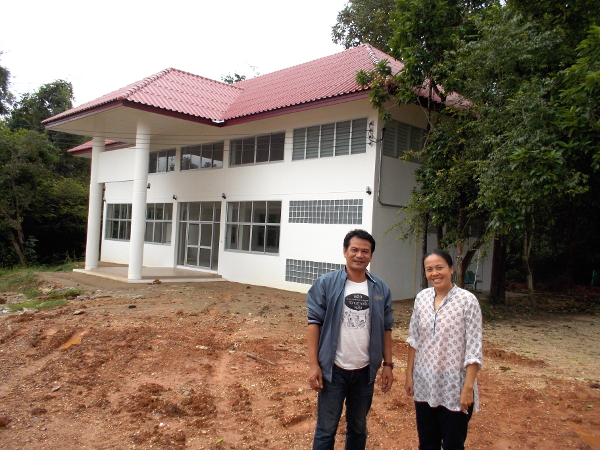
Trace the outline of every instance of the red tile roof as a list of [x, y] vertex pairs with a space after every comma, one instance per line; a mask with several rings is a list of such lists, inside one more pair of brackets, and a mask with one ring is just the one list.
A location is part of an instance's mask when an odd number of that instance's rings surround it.
[[[93, 140], [91, 140], [79, 145], [66, 151], [69, 153], [75, 153], [82, 154], [91, 152], [93, 143]], [[125, 146], [129, 144], [123, 142], [105, 139], [105, 147], [107, 148]]]
[[50, 125], [54, 122], [75, 119], [82, 113], [88, 113], [99, 107], [119, 102], [129, 102], [161, 110], [219, 122], [287, 107], [340, 96], [366, 90], [357, 84], [355, 79], [357, 70], [372, 70], [377, 62], [387, 58], [394, 72], [400, 71], [404, 64], [367, 44], [364, 44], [336, 54], [230, 85], [174, 69], [167, 69], [163, 71], [45, 120], [43, 124]]

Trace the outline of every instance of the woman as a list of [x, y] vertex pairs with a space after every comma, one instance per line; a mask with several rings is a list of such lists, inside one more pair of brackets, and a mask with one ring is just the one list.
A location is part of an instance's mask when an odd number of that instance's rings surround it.
[[452, 281], [454, 270], [451, 256], [444, 250], [432, 250], [424, 260], [424, 267], [428, 281], [432, 287], [422, 290], [416, 297], [407, 341], [409, 345], [405, 389], [408, 395], [414, 397], [420, 450], [463, 450], [469, 421], [474, 410], [479, 410], [476, 378], [482, 364], [482, 319], [478, 299], [471, 293], [454, 285]]

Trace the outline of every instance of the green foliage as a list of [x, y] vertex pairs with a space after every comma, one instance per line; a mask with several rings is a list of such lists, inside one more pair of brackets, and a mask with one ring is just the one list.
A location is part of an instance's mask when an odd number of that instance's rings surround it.
[[66, 306], [68, 303], [65, 298], [54, 298], [56, 299], [44, 300], [34, 300], [17, 303], [9, 305], [9, 311], [14, 312], [21, 311], [25, 309], [34, 309], [38, 310], [47, 309], [53, 309], [62, 306]]
[[20, 264], [25, 265], [27, 261], [26, 250], [27, 239], [23, 231], [23, 221], [35, 202], [40, 201], [40, 186], [45, 178], [53, 176], [50, 170], [51, 164], [56, 160], [58, 151], [49, 143], [46, 136], [37, 132], [24, 130], [12, 131], [5, 129], [0, 129], [0, 231], [12, 245], [18, 258]]
[[232, 84], [240, 81], [244, 81], [246, 79], [246, 75], [242, 75], [237, 73], [233, 73], [232, 75], [231, 73], [221, 77], [221, 79], [224, 83], [228, 84]]
[[40, 132], [45, 131], [42, 121], [72, 107], [73, 93], [73, 89], [71, 83], [63, 80], [57, 80], [53, 82], [43, 85], [36, 92], [24, 94], [13, 108], [7, 121], [7, 125], [11, 130], [21, 129], [34, 130]]
[[382, 51], [389, 52], [390, 48], [387, 41], [393, 36], [394, 27], [391, 21], [391, 14], [394, 9], [395, 4], [395, 0], [350, 0], [342, 11], [338, 12], [337, 22], [332, 28], [332, 39], [334, 43], [343, 45], [347, 49], [366, 43], [370, 44]]
[[31, 269], [0, 269], [0, 292], [5, 293], [17, 293], [25, 291], [31, 292], [37, 289], [40, 281], [38, 275]]
[[[25, 94], [17, 101], [0, 127], [0, 266], [24, 265], [34, 263], [47, 263], [72, 259], [78, 258], [84, 251], [89, 171], [89, 160], [72, 156], [65, 151], [83, 142], [84, 137], [51, 131], [47, 133], [41, 121], [72, 107], [73, 91], [72, 84], [61, 79], [41, 86], [36, 92]], [[0, 70], [0, 89], [3, 79]]]
[[[600, 208], [600, 157], [598, 133], [600, 125], [600, 27], [591, 26], [585, 40], [574, 50], [589, 27], [600, 19], [600, 3], [590, 0], [574, 3], [563, 3], [553, 0], [542, 1], [474, 2], [455, 0], [398, 0], [393, 16], [394, 36], [389, 40], [390, 54], [405, 64], [401, 73], [392, 73], [385, 60], [370, 72], [358, 72], [356, 81], [371, 88], [371, 102], [383, 119], [388, 120], [390, 105], [420, 104], [425, 107], [430, 127], [420, 167], [416, 173], [418, 184], [399, 224], [403, 238], [423, 236], [423, 223], [437, 226], [440, 247], [456, 246], [460, 257], [464, 242], [473, 242], [472, 228], [477, 228], [480, 236], [504, 235], [511, 238], [510, 250], [522, 257], [530, 290], [534, 288], [531, 267], [559, 266], [563, 269], [586, 265], [575, 257], [577, 249], [585, 255], [588, 264], [596, 259], [582, 243], [594, 241], [600, 218], [594, 211]], [[563, 234], [555, 231], [560, 218], [567, 229]], [[464, 254], [468, 260], [472, 245]]]
[[[4, 67], [0, 66], [0, 117], [8, 113], [10, 109], [10, 106], [13, 100], [13, 97], [9, 90], [10, 78], [10, 73], [8, 69]], [[0, 52], [0, 56], [3, 54]]]
[[39, 201], [32, 205], [28, 218], [23, 227], [26, 235], [36, 237], [36, 251], [38, 263], [53, 263], [70, 259], [76, 259], [83, 255], [85, 248], [88, 205], [88, 187], [82, 180], [71, 178], [55, 177], [49, 178], [43, 180], [38, 190], [39, 194]]
[[40, 87], [36, 92], [24, 94], [15, 104], [6, 121], [6, 125], [13, 131], [24, 129], [46, 134], [49, 140], [56, 148], [61, 150], [55, 163], [53, 169], [56, 174], [70, 177], [87, 178], [89, 171], [89, 162], [82, 158], [75, 158], [65, 152], [70, 149], [90, 139], [85, 137], [51, 130], [47, 131], [42, 123], [46, 119], [71, 108], [74, 99], [72, 83], [62, 80], [57, 80]]
[[[221, 77], [221, 80], [225, 83], [229, 84], [233, 84], [247, 79], [247, 76], [244, 74], [239, 74], [236, 72], [232, 73], [234, 74], [230, 73]], [[253, 73], [253, 76], [257, 76], [261, 74], [258, 71], [256, 66], [253, 66], [249, 65], [249, 66]]]
[[559, 99], [560, 106], [558, 119], [556, 123], [563, 133], [564, 139], [559, 142], [571, 158], [584, 159], [583, 165], [590, 165], [595, 172], [600, 168], [600, 26], [591, 26], [587, 38], [581, 42], [577, 49], [578, 58], [575, 63], [560, 74], [562, 88]]

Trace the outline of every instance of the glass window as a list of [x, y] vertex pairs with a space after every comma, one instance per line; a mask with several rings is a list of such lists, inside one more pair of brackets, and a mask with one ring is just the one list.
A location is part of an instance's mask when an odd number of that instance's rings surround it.
[[238, 165], [279, 161], [284, 159], [284, 153], [285, 133], [277, 133], [235, 140], [232, 140], [230, 144], [230, 166]]
[[181, 150], [181, 170], [188, 170], [212, 168], [221, 168], [223, 165], [223, 157], [224, 141], [219, 141], [221, 142], [210, 143], [199, 145], [184, 147]]
[[176, 149], [169, 149], [156, 152], [151, 152], [149, 156], [149, 173], [162, 173], [171, 172], [175, 170], [175, 165]]
[[105, 231], [105, 238], [110, 239], [123, 240], [130, 241], [131, 215], [131, 204], [107, 204]]
[[146, 225], [145, 242], [171, 245], [171, 238], [173, 210], [173, 203], [154, 203], [152, 204], [147, 204], [146, 219]]
[[292, 160], [306, 159], [355, 154], [366, 152], [367, 136], [367, 118], [362, 118], [349, 121], [312, 126], [305, 128], [295, 129], [293, 135], [293, 141]]
[[252, 202], [227, 202], [226, 249], [246, 251], [261, 253], [279, 253], [281, 209], [281, 201], [256, 201]]

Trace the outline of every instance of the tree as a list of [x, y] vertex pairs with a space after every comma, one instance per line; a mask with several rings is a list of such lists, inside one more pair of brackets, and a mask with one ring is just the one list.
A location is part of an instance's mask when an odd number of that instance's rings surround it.
[[40, 193], [39, 188], [44, 178], [51, 177], [52, 174], [48, 167], [57, 159], [58, 153], [55, 148], [48, 140], [46, 136], [35, 131], [22, 130], [14, 131], [3, 128], [0, 131], [0, 229], [12, 247], [20, 264], [25, 266], [30, 258], [28, 244], [32, 241], [25, 234], [23, 230], [23, 224], [34, 203], [40, 199]]
[[[471, 231], [475, 222], [482, 223], [482, 211], [474, 202], [477, 183], [467, 171], [474, 156], [465, 144], [473, 117], [468, 110], [464, 115], [455, 102], [457, 97], [449, 96], [452, 104], [448, 104], [449, 90], [444, 88], [448, 75], [448, 60], [456, 49], [458, 38], [466, 39], [474, 34], [470, 18], [488, 6], [490, 2], [474, 1], [399, 0], [392, 15], [394, 28], [389, 44], [391, 55], [405, 64], [401, 72], [393, 74], [386, 60], [379, 63], [373, 72], [358, 72], [357, 81], [362, 85], [371, 87], [371, 102], [385, 120], [389, 119], [388, 105], [422, 104], [427, 116], [428, 126], [422, 158], [422, 166], [417, 172], [417, 186], [407, 209], [409, 215], [403, 234], [405, 238], [410, 234], [423, 236], [422, 249], [426, 249], [427, 230], [429, 223], [433, 223], [438, 229], [438, 247], [457, 247], [457, 283], [462, 286], [465, 272], [477, 250], [483, 245], [485, 233], [471, 240]], [[453, 140], [458, 135], [465, 139], [456, 145]], [[455, 116], [456, 122], [443, 120], [448, 115]], [[422, 276], [422, 287], [426, 287], [428, 281]], [[459, 168], [457, 161], [466, 163]]]
[[[8, 113], [13, 99], [12, 95], [9, 90], [10, 74], [9, 70], [4, 67], [0, 66], [0, 117]], [[3, 54], [0, 52], [0, 56]]]
[[54, 172], [58, 175], [78, 178], [87, 182], [89, 175], [89, 160], [82, 158], [75, 158], [65, 151], [90, 139], [85, 137], [51, 130], [46, 130], [41, 121], [74, 107], [73, 106], [74, 95], [71, 83], [63, 80], [56, 81], [42, 85], [36, 92], [24, 94], [16, 103], [6, 121], [6, 125], [13, 131], [21, 129], [31, 130], [46, 134], [53, 145], [62, 151], [53, 166]]
[[392, 36], [394, 31], [394, 27], [391, 18], [391, 14], [394, 10], [395, 4], [395, 0], [350, 0], [343, 10], [338, 13], [337, 22], [332, 28], [332, 39], [334, 43], [343, 45], [346, 49], [357, 46], [364, 43], [370, 44], [384, 52], [388, 52], [390, 49], [388, 42]]
[[[244, 74], [239, 74], [236, 72], [232, 73], [234, 74], [230, 73], [221, 77], [221, 80], [225, 83], [229, 84], [233, 84], [247, 79], [247, 76]], [[258, 71], [256, 66], [249, 65], [253, 73], [254, 78], [255, 77], [261, 75]]]
[[[557, 3], [550, 0], [541, 3], [546, 10], [538, 18], [519, 1], [509, 2], [509, 6], [494, 2], [399, 0], [396, 7], [393, 38], [389, 41], [391, 55], [406, 64], [400, 74], [393, 74], [384, 61], [371, 73], [359, 73], [356, 80], [371, 87], [371, 101], [385, 119], [390, 104], [421, 103], [426, 109], [430, 127], [417, 178], [418, 183], [409, 206], [409, 217], [401, 225], [405, 232], [402, 237], [422, 235], [418, 228], [429, 222], [437, 226], [439, 243], [458, 248], [458, 285], [474, 251], [483, 241], [470, 235], [473, 226], [480, 228], [479, 236], [495, 237], [495, 249], [501, 253], [494, 266], [502, 268], [506, 244], [504, 236], [521, 237], [521, 253], [530, 290], [533, 294], [533, 277], [530, 256], [539, 229], [538, 222], [553, 223], [562, 211], [557, 210], [583, 194], [590, 187], [589, 163], [576, 165], [573, 156], [597, 148], [597, 141], [582, 138], [584, 133], [594, 133], [594, 104], [599, 97], [594, 89], [596, 69], [590, 69], [590, 57], [583, 72], [587, 73], [587, 90], [581, 91], [582, 78], [577, 84], [581, 98], [571, 89], [572, 98], [580, 109], [571, 107], [570, 119], [560, 122], [569, 127], [574, 140], [563, 139], [566, 127], [562, 131], [556, 128], [558, 85], [555, 74], [564, 67], [564, 61], [575, 60], [568, 47], [580, 31], [569, 25], [558, 25], [551, 12]], [[573, 16], [575, 9], [580, 16], [584, 11], [580, 7], [569, 9], [569, 23], [588, 23], [591, 18]], [[453, 104], [454, 92], [459, 92], [466, 102]], [[493, 280], [502, 280], [503, 276], [494, 273]], [[589, 8], [593, 18], [598, 7]]]
[[224, 83], [229, 84], [233, 84], [240, 81], [244, 81], [246, 79], [246, 75], [242, 75], [237, 73], [233, 73], [233, 74], [230, 73], [226, 75], [221, 77], [221, 79]]

